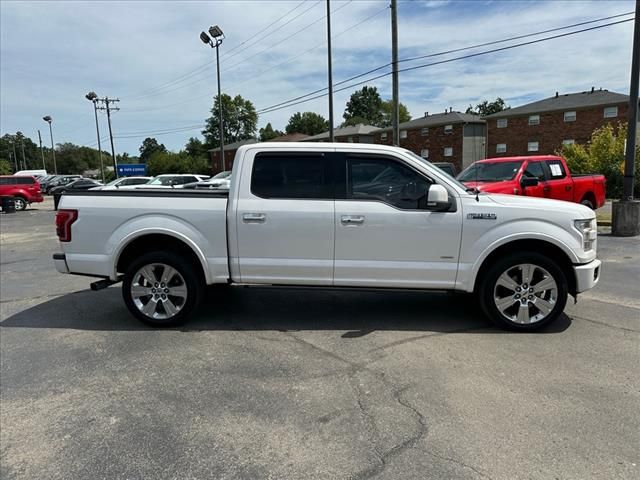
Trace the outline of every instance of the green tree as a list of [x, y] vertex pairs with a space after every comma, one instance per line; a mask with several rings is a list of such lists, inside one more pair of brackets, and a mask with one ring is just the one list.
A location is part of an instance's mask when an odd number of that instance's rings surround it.
[[382, 123], [383, 119], [382, 106], [382, 100], [378, 92], [376, 87], [365, 86], [353, 93], [347, 103], [343, 117], [345, 121], [343, 125], [354, 125], [361, 123], [378, 126]]
[[487, 100], [483, 100], [481, 103], [477, 104], [475, 108], [470, 104], [465, 113], [470, 114], [474, 114], [484, 116], [490, 115], [510, 108], [501, 97], [497, 97], [495, 101], [491, 102]]
[[207, 151], [206, 147], [201, 140], [195, 137], [190, 137], [188, 141], [185, 146], [185, 152], [193, 158], [200, 158], [207, 159]]
[[[224, 139], [224, 143], [227, 144], [256, 137], [255, 136], [257, 127], [258, 115], [252, 102], [239, 95], [232, 97], [226, 94], [222, 94], [223, 131]], [[219, 132], [219, 118], [218, 97], [214, 96], [214, 104], [211, 110], [211, 117], [207, 118], [205, 128], [202, 132], [205, 138], [205, 142], [209, 149], [219, 147], [220, 143]]]
[[160, 152], [166, 152], [167, 150], [163, 144], [159, 144], [157, 140], [151, 137], [146, 137], [142, 143], [139, 149], [140, 154], [139, 158], [141, 163], [146, 163], [151, 156], [155, 153]]
[[[564, 145], [557, 153], [565, 158], [572, 173], [600, 173], [606, 177], [607, 196], [611, 198], [621, 198], [622, 190], [624, 162], [624, 155], [627, 133], [627, 123], [620, 122], [616, 125], [609, 123], [595, 130], [592, 134], [590, 141], [585, 145], [578, 144]], [[635, 155], [635, 193], [640, 192], [640, 145], [637, 145]]]
[[267, 123], [267, 125], [259, 130], [259, 137], [260, 141], [264, 142], [280, 136], [284, 135], [284, 132], [278, 130], [274, 130], [271, 123]]
[[312, 112], [297, 112], [291, 116], [286, 127], [286, 134], [301, 133], [312, 136], [327, 131], [329, 128], [329, 124], [327, 120], [319, 114]]
[[[381, 106], [383, 119], [380, 124], [376, 124], [374, 125], [382, 128], [392, 126], [392, 114], [393, 102], [390, 98], [389, 100], [383, 101]], [[399, 123], [407, 122], [411, 120], [411, 116], [409, 112], [407, 107], [403, 103], [399, 103]]]
[[206, 160], [202, 158], [195, 158], [190, 156], [185, 150], [177, 153], [169, 152], [155, 152], [147, 162], [147, 173], [153, 176], [163, 174], [179, 174], [184, 173], [207, 174], [210, 170]]
[[8, 160], [2, 159], [0, 159], [0, 175], [9, 175], [13, 173], [13, 169]]
[[[0, 158], [7, 160], [12, 168], [15, 168], [14, 151], [17, 159], [18, 170], [27, 169], [42, 169], [42, 157], [38, 146], [30, 138], [25, 136], [22, 132], [19, 131], [14, 134], [5, 134], [0, 140]], [[24, 150], [24, 159], [23, 156], [23, 148]]]

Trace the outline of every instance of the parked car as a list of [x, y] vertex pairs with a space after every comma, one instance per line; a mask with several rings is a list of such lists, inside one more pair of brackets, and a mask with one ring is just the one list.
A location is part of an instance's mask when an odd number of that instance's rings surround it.
[[42, 180], [39, 180], [41, 187], [42, 192], [46, 192], [46, 189], [49, 184], [56, 179], [61, 177], [61, 175], [57, 175], [53, 174], [54, 175], [49, 175], [45, 176]]
[[454, 164], [450, 162], [432, 162], [433, 165], [439, 168], [450, 175], [455, 178], [457, 174], [457, 172], [456, 168]]
[[31, 170], [23, 170], [15, 172], [14, 175], [19, 176], [32, 176], [36, 177], [38, 176], [47, 175], [47, 171], [44, 169], [33, 169]]
[[16, 210], [25, 210], [29, 204], [43, 201], [40, 184], [33, 176], [27, 175], [16, 175], [6, 176], [0, 176], [0, 196], [10, 196], [14, 198], [15, 206]]
[[91, 288], [100, 289], [123, 279], [122, 292], [127, 307], [136, 318], [157, 327], [183, 322], [196, 310], [208, 284], [226, 283], [351, 287], [434, 289], [474, 293], [487, 316], [503, 327], [529, 332], [552, 322], [563, 312], [569, 293], [574, 296], [595, 286], [599, 282], [601, 262], [596, 258], [597, 227], [594, 212], [584, 206], [545, 199], [470, 192], [465, 186], [408, 150], [382, 145], [266, 142], [242, 146], [235, 152], [231, 188], [193, 192], [129, 190], [65, 194], [55, 221], [62, 251], [53, 257], [58, 272], [101, 277]]
[[463, 171], [457, 178], [469, 188], [476, 188], [481, 191], [491, 193], [499, 193], [540, 197], [579, 203], [593, 209], [597, 209], [604, 205], [606, 196], [605, 176], [595, 174], [571, 174], [564, 158], [557, 156], [525, 156], [521, 157], [512, 157], [490, 158], [476, 162]]
[[53, 188], [63, 186], [81, 178], [81, 175], [61, 175], [51, 181], [47, 183], [45, 193], [50, 194]]
[[206, 180], [185, 184], [183, 188], [188, 189], [229, 189], [231, 181], [231, 171], [224, 171]]
[[118, 189], [124, 187], [128, 187], [140, 185], [148, 183], [153, 177], [138, 176], [136, 177], [121, 177], [113, 180], [107, 184], [91, 188], [91, 190], [113, 190]]
[[187, 174], [163, 174], [157, 176], [147, 183], [136, 187], [136, 189], [156, 188], [182, 188], [185, 184], [195, 182], [206, 180], [209, 177], [205, 175]]
[[61, 196], [68, 192], [79, 191], [83, 191], [91, 189], [91, 188], [103, 186], [103, 184], [95, 180], [87, 178], [81, 178], [64, 185], [58, 186], [51, 189], [50, 192], [54, 198], [54, 209], [57, 210]]

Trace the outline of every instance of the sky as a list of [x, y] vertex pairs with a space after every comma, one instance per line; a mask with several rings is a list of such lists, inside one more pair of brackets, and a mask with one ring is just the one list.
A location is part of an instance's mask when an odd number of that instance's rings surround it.
[[[119, 98], [112, 120], [116, 153], [137, 154], [144, 137], [154, 137], [172, 151], [180, 150], [191, 135], [202, 138], [201, 127], [209, 115], [216, 91], [215, 51], [201, 42], [198, 34], [212, 25], [219, 25], [226, 35], [220, 48], [222, 92], [252, 101], [258, 111], [327, 87], [326, 0], [198, 1], [32, 1], [2, 0], [0, 4], [0, 135], [21, 131], [36, 141], [38, 128], [48, 141], [43, 115], [52, 115], [55, 143], [71, 142], [94, 147], [97, 143], [93, 107], [84, 94], [94, 90], [100, 97]], [[463, 111], [471, 104], [501, 96], [511, 107], [562, 93], [601, 88], [628, 94], [629, 88], [633, 21], [525, 46], [399, 73], [400, 97], [414, 118], [448, 109]], [[398, 0], [399, 56], [401, 60], [438, 53], [634, 11], [634, 0], [563, 1], [477, 0]], [[331, 21], [334, 87], [337, 91], [334, 96], [334, 125], [340, 124], [348, 96], [363, 85], [350, 85], [391, 71], [388, 66], [347, 83], [338, 82], [388, 64], [391, 60], [391, 26], [389, 0], [331, 0]], [[400, 69], [441, 61], [602, 24], [633, 18], [628, 16], [513, 41], [400, 63]], [[270, 124], [283, 131], [290, 116], [298, 111], [314, 111], [328, 118], [327, 96], [259, 115], [258, 128]], [[391, 75], [365, 83], [377, 87], [384, 99], [391, 97]], [[108, 150], [106, 115], [99, 113], [103, 149]]]

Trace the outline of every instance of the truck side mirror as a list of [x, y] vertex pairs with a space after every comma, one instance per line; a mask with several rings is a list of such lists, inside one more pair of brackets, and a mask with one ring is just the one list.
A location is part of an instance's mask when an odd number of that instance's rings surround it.
[[521, 180], [521, 187], [524, 188], [529, 187], [533, 187], [538, 186], [539, 182], [538, 178], [532, 177], [523, 177]]
[[451, 203], [449, 199], [449, 194], [445, 187], [441, 185], [437, 184], [432, 184], [429, 188], [428, 192], [426, 209], [432, 211], [440, 212], [449, 210]]

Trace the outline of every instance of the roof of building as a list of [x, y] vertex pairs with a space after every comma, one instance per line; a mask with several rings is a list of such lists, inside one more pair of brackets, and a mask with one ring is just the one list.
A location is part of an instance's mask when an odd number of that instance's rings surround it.
[[290, 133], [292, 134], [287, 134], [276, 137], [270, 140], [267, 141], [271, 142], [296, 142], [308, 138], [308, 135], [307, 135], [303, 133]]
[[[479, 115], [462, 113], [455, 111], [449, 111], [445, 113], [429, 114], [425, 114], [425, 116], [405, 122], [399, 124], [399, 128], [404, 130], [411, 129], [443, 125], [461, 123], [486, 123]], [[380, 132], [391, 131], [393, 127], [388, 127], [377, 130]]]
[[[342, 128], [334, 129], [334, 137], [340, 137], [358, 135], [364, 135], [369, 134], [378, 129], [379, 128], [374, 126], [368, 125], [358, 124], [354, 126], [349, 126]], [[307, 137], [301, 141], [305, 142], [310, 141], [316, 141], [329, 138], [329, 132], [328, 131], [316, 135]]]
[[[258, 139], [254, 138], [250, 138], [250, 139], [241, 140], [239, 141], [224, 145], [223, 149], [226, 151], [230, 150], [234, 150], [240, 147], [240, 146], [249, 144], [258, 143]], [[218, 152], [219, 148], [208, 149], [209, 152]]]
[[495, 118], [516, 116], [547, 112], [552, 111], [574, 109], [620, 104], [629, 102], [629, 96], [627, 95], [609, 91], [605, 89], [593, 90], [559, 95], [558, 93], [552, 97], [505, 110], [488, 116], [485, 118]]

